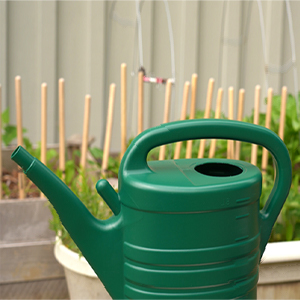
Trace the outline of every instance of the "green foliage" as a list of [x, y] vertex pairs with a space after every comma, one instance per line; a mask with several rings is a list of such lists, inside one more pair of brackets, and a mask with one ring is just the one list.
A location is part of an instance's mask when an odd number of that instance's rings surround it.
[[[270, 241], [281, 241], [300, 240], [300, 190], [299, 192], [300, 181], [300, 122], [297, 118], [296, 111], [296, 105], [295, 98], [291, 95], [289, 95], [287, 100], [286, 111], [286, 118], [284, 134], [284, 141], [289, 152], [292, 163], [292, 170], [293, 174], [292, 187], [278, 219], [274, 226], [270, 239]], [[274, 184], [274, 172], [272, 156], [269, 154], [267, 172], [264, 180], [260, 202], [261, 208], [264, 206], [269, 196]], [[281, 96], [273, 96], [272, 109], [271, 130], [277, 133], [279, 130], [279, 125], [281, 105]], [[241, 143], [241, 155], [239, 159], [250, 162], [251, 152], [251, 144], [247, 143]], [[217, 142], [216, 157], [225, 159], [227, 150], [227, 141], [221, 140]], [[261, 166], [262, 160], [262, 147], [258, 147], [257, 166]], [[261, 113], [259, 120], [259, 125], [264, 126], [266, 115]], [[253, 113], [250, 117], [245, 117], [243, 121], [250, 123], [253, 123]], [[206, 155], [208, 155], [209, 146], [206, 149]], [[299, 102], [300, 100], [300, 93], [299, 95]]]
[[[101, 219], [106, 219], [113, 214], [107, 205], [97, 193], [95, 187], [96, 179], [91, 174], [96, 173], [99, 168], [103, 155], [103, 151], [97, 148], [90, 149], [90, 151], [94, 157], [100, 162], [96, 166], [94, 162], [89, 162], [91, 166], [98, 168], [96, 169], [89, 169], [84, 172], [76, 165], [76, 161], [79, 161], [81, 154], [79, 150], [72, 152], [72, 158], [66, 161], [64, 175], [58, 167], [58, 152], [54, 149], [49, 149], [46, 154], [47, 166], [59, 177], [63, 180], [78, 197], [95, 217]], [[52, 214], [52, 218], [50, 221], [50, 229], [54, 230], [61, 238], [64, 244], [73, 251], [80, 253], [80, 251], [70, 236], [61, 223], [58, 215], [52, 205], [49, 202], [49, 207]], [[17, 131], [16, 126], [10, 124], [9, 111], [7, 108], [2, 114], [2, 127], [3, 129], [2, 136], [3, 141], [7, 147], [13, 140], [17, 138]], [[41, 157], [41, 143], [38, 143], [37, 147], [34, 147], [28, 138], [23, 137], [24, 147], [32, 156], [39, 158]], [[110, 157], [108, 169], [113, 176], [117, 176], [119, 167], [119, 159], [117, 159]], [[10, 195], [11, 191], [6, 184], [3, 184], [3, 190], [6, 195]], [[24, 133], [28, 131], [23, 128]]]
[[[270, 241], [300, 240], [300, 195], [299, 191], [300, 173], [300, 123], [296, 115], [296, 109], [295, 100], [290, 94], [287, 100], [287, 107], [285, 127], [285, 135], [284, 140], [289, 152], [292, 161], [293, 175], [293, 182], [289, 195], [278, 219], [273, 229], [271, 236]], [[64, 175], [57, 167], [58, 153], [54, 149], [47, 151], [47, 166], [57, 174], [60, 178], [64, 178], [65, 182], [78, 197], [86, 206], [94, 216], [100, 219], [105, 219], [111, 216], [112, 213], [103, 200], [97, 193], [94, 187], [96, 181], [94, 177], [90, 175], [96, 169], [99, 174], [103, 157], [103, 151], [98, 148], [93, 148], [89, 150], [97, 163], [89, 162], [93, 169], [86, 170], [85, 174], [74, 162], [80, 157], [80, 151], [75, 151], [71, 160], [66, 161], [66, 167]], [[50, 223], [50, 228], [59, 234], [64, 244], [74, 251], [80, 252], [68, 233], [62, 225], [58, 216], [54, 209], [50, 204], [50, 209], [52, 213], [53, 217]], [[262, 193], [260, 201], [261, 208], [265, 205], [274, 183], [274, 173], [272, 157], [269, 155], [267, 173], [264, 178]], [[9, 143], [16, 138], [16, 131], [15, 126], [9, 125], [9, 116], [8, 109], [2, 113], [3, 127], [3, 142]], [[271, 123], [271, 130], [278, 133], [279, 125], [281, 96], [274, 96]], [[120, 163], [119, 158], [109, 157], [108, 177], [117, 177]], [[227, 141], [223, 140], [218, 140], [216, 150], [215, 157], [220, 158], [226, 158], [227, 154]], [[250, 161], [251, 151], [251, 144], [247, 143], [241, 143], [241, 154], [240, 159], [246, 161]], [[25, 138], [24, 143], [27, 150], [36, 157], [40, 158], [40, 143], [36, 149], [32, 145], [29, 140]], [[166, 148], [166, 157], [171, 159], [174, 156], [175, 144], [169, 144]], [[148, 156], [148, 160], [154, 160], [158, 159], [159, 151], [159, 147], [151, 150]], [[193, 141], [192, 157], [197, 157], [199, 148], [200, 141]], [[262, 148], [258, 146], [258, 151], [257, 166], [261, 166]], [[186, 151], [186, 142], [182, 142], [181, 149], [180, 158], [184, 158]], [[259, 124], [264, 126], [265, 122], [265, 114], [260, 114]], [[208, 157], [210, 141], [206, 141], [205, 157]], [[253, 123], [253, 112], [251, 116], [244, 118], [245, 122]], [[201, 119], [204, 115], [204, 111], [198, 111], [195, 117]], [[214, 117], [213, 111], [210, 118]], [[220, 118], [225, 118], [224, 115]]]
[[[300, 240], [300, 180], [300, 121], [297, 119], [295, 98], [290, 94], [287, 99], [286, 112], [286, 117], [284, 135], [284, 141], [289, 152], [292, 163], [293, 177], [292, 187], [278, 219], [274, 226], [270, 239], [271, 242], [280, 241]], [[264, 178], [260, 203], [261, 208], [264, 206], [269, 196], [274, 184], [274, 172], [272, 156], [269, 154], [268, 159], [267, 173]], [[280, 112], [281, 108], [281, 96], [274, 96], [272, 104], [271, 130], [278, 133], [279, 129]], [[217, 140], [215, 158], [227, 158], [227, 140]], [[252, 144], [243, 142], [241, 144], [240, 160], [251, 162], [251, 150]], [[166, 158], [173, 158], [175, 148], [175, 144], [169, 144], [166, 149]], [[159, 153], [159, 147], [151, 150], [148, 156], [148, 160], [157, 160]], [[193, 141], [192, 157], [197, 157], [199, 148], [200, 140]], [[262, 162], [262, 147], [258, 147], [257, 162], [257, 166], [260, 167]], [[182, 142], [181, 149], [180, 158], [185, 158], [186, 148], [186, 142]], [[265, 126], [266, 115], [261, 112], [259, 120], [260, 126]], [[204, 157], [208, 157], [210, 145], [210, 141], [207, 139]], [[243, 122], [253, 123], [253, 111], [252, 115], [244, 118]], [[201, 119], [204, 115], [204, 111], [197, 111], [196, 118]], [[211, 112], [211, 118], [214, 118], [214, 112]], [[224, 114], [220, 117], [225, 119]], [[299, 100], [300, 102], [300, 93]]]
[[[83, 203], [92, 214], [96, 218], [104, 220], [108, 218], [112, 215], [112, 212], [104, 201], [98, 194], [94, 186], [96, 179], [91, 177], [90, 175], [93, 170], [89, 170], [83, 171], [78, 167], [68, 161], [66, 164], [66, 178], [68, 173], [74, 175], [70, 181], [69, 186], [75, 194]], [[52, 205], [49, 202], [49, 206], [53, 217], [50, 221], [50, 229], [54, 230], [61, 239], [64, 245], [66, 245], [70, 249], [81, 255], [81, 253], [77, 246], [61, 223], [58, 215]], [[89, 173], [89, 176], [85, 175]]]
[[[8, 108], [2, 112], [2, 131], [3, 129], [2, 135], [2, 139], [3, 143], [7, 146], [15, 139], [17, 138], [17, 129], [15, 125], [11, 125], [9, 124], [10, 122], [9, 110]], [[27, 130], [25, 129], [23, 129], [23, 133], [27, 132]]]
[[9, 197], [7, 198], [11, 198], [11, 195], [12, 193], [8, 186], [3, 182], [2, 183], [2, 190], [4, 195], [7, 196]]
[[[117, 177], [120, 164], [120, 160], [119, 157], [115, 157], [109, 156], [108, 163], [107, 177]], [[95, 148], [88, 149], [96, 161], [99, 168], [101, 168], [101, 163], [103, 159], [103, 150], [95, 147]]]
[[[59, 177], [65, 182], [74, 193], [83, 203], [95, 218], [104, 220], [108, 218], [112, 215], [112, 212], [102, 198], [98, 194], [95, 188], [95, 185], [97, 181], [100, 168], [100, 164], [103, 156], [103, 151], [98, 148], [93, 148], [89, 150], [90, 152], [97, 162], [89, 161], [90, 168], [84, 171], [76, 164], [81, 155], [80, 151], [74, 151], [71, 159], [66, 161], [64, 175], [61, 170], [56, 168], [55, 173]], [[51, 204], [49, 202], [49, 206], [53, 217], [50, 221], [50, 229], [54, 230], [61, 239], [64, 245], [65, 245], [70, 249], [81, 255], [81, 253], [77, 246], [72, 239], [69, 234], [61, 223], [59, 217]], [[114, 158], [110, 157], [108, 167], [112, 174], [116, 175], [119, 167], [119, 160]]]
[[[9, 144], [13, 141], [17, 138], [17, 129], [15, 125], [8, 124], [10, 123], [9, 109], [8, 108], [2, 112], [2, 126], [3, 130], [2, 135], [2, 139], [5, 145], [6, 146], [11, 145]], [[32, 143], [30, 141], [27, 137], [23, 137], [24, 146], [27, 151], [32, 155], [35, 157], [39, 158], [41, 155], [41, 145], [42, 144], [38, 143], [38, 147], [33, 147]], [[49, 149], [47, 152], [47, 162], [53, 162], [53, 160], [58, 158], [58, 154], [56, 150], [54, 149]], [[22, 130], [24, 134], [25, 133], [27, 132], [27, 129], [23, 128]]]

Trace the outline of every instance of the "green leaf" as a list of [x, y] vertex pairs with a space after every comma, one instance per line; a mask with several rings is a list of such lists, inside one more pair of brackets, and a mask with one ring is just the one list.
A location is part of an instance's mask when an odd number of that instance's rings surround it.
[[9, 196], [7, 197], [10, 198], [11, 192], [11, 191], [7, 185], [3, 182], [2, 183], [2, 191], [3, 191], [5, 196]]
[[294, 240], [300, 240], [300, 220], [295, 226], [295, 236]]
[[81, 151], [79, 150], [74, 150], [72, 154], [73, 154], [73, 159], [77, 158], [76, 157], [80, 158], [81, 156]]
[[30, 151], [28, 152], [32, 151], [33, 147], [32, 144], [28, 138], [24, 137], [23, 140], [24, 145], [27, 151]]
[[50, 149], [47, 151], [46, 158], [47, 156], [47, 161], [49, 161], [57, 157], [58, 156], [58, 152], [54, 149]]
[[286, 239], [287, 241], [291, 241], [293, 237], [294, 229], [293, 225], [291, 223], [287, 222], [286, 229]]
[[4, 125], [9, 124], [10, 120], [9, 112], [9, 108], [5, 109], [2, 113], [2, 127], [4, 127]]
[[292, 121], [292, 126], [295, 131], [300, 131], [300, 122], [298, 120], [294, 119]]
[[75, 174], [75, 162], [71, 160], [70, 160], [66, 162], [65, 167], [65, 181], [68, 186], [73, 178], [74, 178]]
[[90, 148], [89, 150], [92, 155], [95, 159], [102, 159], [103, 157], [103, 150], [102, 150], [98, 148]]
[[296, 163], [300, 162], [300, 155], [299, 155], [297, 156], [296, 156], [293, 162], [296, 164]]
[[284, 230], [284, 226], [281, 224], [277, 222], [274, 226], [272, 232], [270, 239], [270, 242], [280, 241], [284, 239], [285, 234]]
[[16, 126], [8, 125], [4, 127], [4, 134], [2, 135], [2, 139], [6, 146], [8, 146], [15, 138], [16, 140], [17, 135], [17, 131]]

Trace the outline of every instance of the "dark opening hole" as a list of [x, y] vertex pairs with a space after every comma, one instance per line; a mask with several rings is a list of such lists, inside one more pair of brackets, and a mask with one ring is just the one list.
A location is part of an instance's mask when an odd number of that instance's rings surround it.
[[195, 167], [195, 170], [200, 173], [205, 175], [212, 176], [221, 177], [234, 176], [242, 173], [243, 171], [242, 169], [234, 165], [229, 164], [225, 163], [207, 163], [205, 164], [199, 165]]

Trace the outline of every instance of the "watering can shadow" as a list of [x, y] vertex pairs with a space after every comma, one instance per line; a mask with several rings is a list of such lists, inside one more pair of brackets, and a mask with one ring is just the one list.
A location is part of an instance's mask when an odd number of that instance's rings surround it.
[[[118, 195], [106, 180], [99, 180], [96, 186], [97, 191], [107, 203], [115, 215], [105, 221], [94, 218], [83, 204], [60, 179], [38, 160], [19, 146], [12, 155], [12, 159], [21, 166], [25, 173], [40, 189], [52, 203], [65, 227], [110, 294], [113, 299], [228, 299], [239, 298], [256, 299], [256, 289], [259, 263], [270, 235], [273, 226], [289, 192], [291, 181], [291, 163], [287, 149], [281, 139], [272, 131], [256, 125], [230, 120], [205, 120], [184, 121], [169, 123], [147, 130], [134, 139], [123, 157], [119, 171], [119, 191]], [[232, 139], [258, 144], [268, 149], [274, 157], [276, 172], [274, 187], [264, 208], [260, 210], [259, 206], [262, 184], [262, 177], [258, 168], [243, 161], [223, 159], [184, 159], [147, 162], [147, 155], [152, 148], [168, 143], [201, 138]]]

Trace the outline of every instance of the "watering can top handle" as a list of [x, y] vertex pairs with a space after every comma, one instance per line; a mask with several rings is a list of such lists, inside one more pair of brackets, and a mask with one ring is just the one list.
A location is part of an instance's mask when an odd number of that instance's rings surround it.
[[226, 139], [237, 140], [261, 145], [270, 151], [275, 159], [276, 177], [273, 189], [265, 206], [260, 213], [262, 224], [262, 247], [264, 248], [267, 242], [272, 228], [288, 194], [291, 184], [292, 172], [291, 163], [288, 151], [284, 143], [275, 133], [270, 130], [260, 126], [238, 121], [214, 119], [203, 119], [199, 120], [190, 120], [167, 123], [147, 130], [134, 139], [124, 156], [120, 168], [121, 174], [125, 171], [150, 170], [147, 163], [147, 155], [151, 149], [161, 145], [187, 140], [216, 138], [214, 139]]
[[166, 123], [159, 126], [148, 129], [135, 138], [126, 152], [123, 159], [124, 163], [123, 170], [129, 170], [148, 169], [147, 156], [151, 149], [165, 144], [188, 140], [201, 139], [226, 139], [237, 140], [257, 144], [263, 146], [271, 152], [279, 166], [286, 170], [290, 164], [290, 159], [289, 154], [285, 145], [278, 135], [270, 130], [260, 126], [244, 122], [230, 120], [210, 119], [190, 120]]

